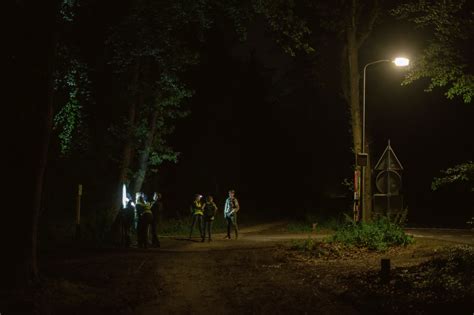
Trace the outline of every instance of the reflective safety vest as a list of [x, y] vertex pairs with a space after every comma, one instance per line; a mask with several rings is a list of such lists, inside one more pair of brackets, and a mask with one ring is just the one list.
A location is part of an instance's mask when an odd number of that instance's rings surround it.
[[192, 207], [192, 214], [195, 215], [203, 215], [203, 203], [202, 205], [201, 201], [194, 201]]
[[144, 204], [144, 212], [142, 213], [152, 213], [151, 208], [152, 208], [152, 204], [147, 202], [147, 203]]

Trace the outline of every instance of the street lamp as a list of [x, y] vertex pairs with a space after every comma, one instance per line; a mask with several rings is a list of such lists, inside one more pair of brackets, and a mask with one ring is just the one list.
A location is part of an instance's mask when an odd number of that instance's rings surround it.
[[[384, 59], [371, 62], [365, 65], [363, 71], [363, 89], [362, 124], [362, 155], [365, 155], [365, 117], [366, 89], [366, 70], [368, 66], [384, 62], [392, 62], [398, 67], [405, 67], [409, 65], [409, 59], [402, 57], [398, 57], [393, 60]], [[364, 202], [365, 200], [365, 167], [363, 164], [362, 169], [361, 191], [362, 211], [362, 218], [363, 222], [367, 222], [366, 206]]]

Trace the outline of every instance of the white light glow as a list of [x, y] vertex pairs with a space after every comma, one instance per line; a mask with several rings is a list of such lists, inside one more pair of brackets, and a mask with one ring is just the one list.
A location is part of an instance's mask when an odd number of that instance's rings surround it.
[[122, 202], [123, 208], [127, 208], [126, 207], [128, 200], [127, 195], [126, 188], [125, 184], [123, 184], [122, 191]]
[[402, 57], [398, 57], [394, 59], [393, 62], [396, 66], [400, 67], [404, 67], [409, 65], [409, 59], [407, 58]]

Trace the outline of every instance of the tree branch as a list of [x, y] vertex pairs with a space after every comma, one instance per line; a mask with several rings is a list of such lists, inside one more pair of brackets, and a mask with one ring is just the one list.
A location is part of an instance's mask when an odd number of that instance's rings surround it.
[[380, 13], [380, 4], [379, 0], [374, 0], [374, 2], [371, 10], [370, 10], [365, 31], [360, 33], [358, 38], [357, 41], [357, 47], [360, 48], [367, 39], [370, 34], [372, 33], [373, 29], [373, 27]]

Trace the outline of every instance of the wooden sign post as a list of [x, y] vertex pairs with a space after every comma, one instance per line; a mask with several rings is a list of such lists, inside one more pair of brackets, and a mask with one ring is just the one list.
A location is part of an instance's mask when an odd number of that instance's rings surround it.
[[78, 187], [78, 192], [76, 200], [76, 236], [75, 234], [76, 240], [79, 240], [81, 235], [80, 226], [80, 214], [81, 206], [82, 188], [82, 184], [79, 184]]

